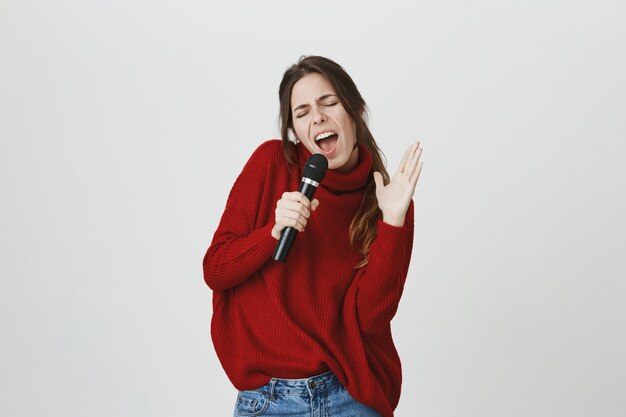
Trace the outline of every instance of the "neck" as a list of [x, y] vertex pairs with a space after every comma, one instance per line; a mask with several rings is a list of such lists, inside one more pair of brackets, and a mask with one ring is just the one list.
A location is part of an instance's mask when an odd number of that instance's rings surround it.
[[340, 167], [334, 169], [334, 171], [342, 173], [347, 173], [351, 171], [357, 165], [359, 160], [358, 156], [358, 147], [356, 143], [348, 159], [345, 164], [344, 164]]

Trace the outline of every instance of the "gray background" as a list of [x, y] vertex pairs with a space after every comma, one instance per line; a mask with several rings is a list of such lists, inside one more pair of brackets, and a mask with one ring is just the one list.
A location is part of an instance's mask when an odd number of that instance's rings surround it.
[[433, 1], [429, 2], [285, 1], [247, 2], [103, 0], [81, 1], [0, 0], [0, 256], [0, 416], [229, 416], [237, 394], [223, 372], [210, 341], [211, 290], [203, 283], [201, 260], [219, 221], [230, 187], [251, 153], [263, 141], [277, 136], [278, 84], [285, 69], [303, 54], [323, 54], [341, 63], [353, 77], [371, 108], [371, 127], [394, 172], [406, 146], [421, 138], [424, 166], [415, 196], [416, 233], [411, 269], [393, 329], [405, 376], [397, 416], [548, 416], [623, 416], [626, 405], [626, 299], [625, 235], [626, 74], [624, 7], [619, 1]]

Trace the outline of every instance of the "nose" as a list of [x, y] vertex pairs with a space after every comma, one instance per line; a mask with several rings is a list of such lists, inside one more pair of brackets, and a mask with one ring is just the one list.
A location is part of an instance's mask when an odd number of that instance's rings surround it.
[[320, 109], [316, 104], [315, 106], [313, 106], [311, 110], [313, 118], [313, 122], [316, 124], [319, 124], [325, 121], [326, 121], [326, 116]]

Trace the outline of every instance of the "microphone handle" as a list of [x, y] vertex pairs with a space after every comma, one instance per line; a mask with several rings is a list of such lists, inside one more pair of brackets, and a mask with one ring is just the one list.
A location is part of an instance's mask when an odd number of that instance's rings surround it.
[[304, 182], [301, 182], [299, 191], [303, 194], [311, 201], [317, 189], [317, 186], [315, 186], [303, 181]]
[[[280, 238], [273, 255], [273, 259], [284, 263], [297, 234], [298, 230], [292, 227], [287, 227], [282, 230]], [[311, 201], [317, 189], [317, 187], [303, 181], [301, 182], [299, 191], [307, 197]]]

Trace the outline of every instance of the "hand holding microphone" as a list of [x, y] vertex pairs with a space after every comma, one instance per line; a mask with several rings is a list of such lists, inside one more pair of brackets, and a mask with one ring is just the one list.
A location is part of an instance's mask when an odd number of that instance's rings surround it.
[[282, 197], [277, 203], [275, 213], [275, 224], [271, 232], [272, 236], [277, 240], [279, 240], [283, 229], [287, 227], [293, 227], [299, 232], [303, 232], [306, 227], [308, 219], [311, 213], [316, 209], [319, 204], [317, 198], [310, 201], [298, 190], [293, 192], [287, 192], [283, 193]]
[[306, 162], [299, 192], [286, 192], [277, 203], [276, 214], [276, 223], [273, 228], [271, 233], [273, 237], [279, 240], [272, 259], [284, 262], [294, 241], [298, 231], [304, 231], [309, 217], [312, 211], [316, 209], [319, 203], [313, 196], [319, 184], [325, 175], [328, 167], [328, 161], [322, 154], [314, 154]]

